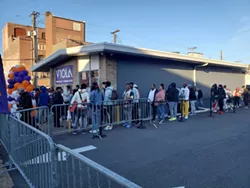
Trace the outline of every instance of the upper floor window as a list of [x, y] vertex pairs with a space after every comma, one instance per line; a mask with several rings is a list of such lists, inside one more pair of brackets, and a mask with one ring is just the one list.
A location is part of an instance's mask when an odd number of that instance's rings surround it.
[[42, 35], [42, 39], [44, 39], [45, 41], [46, 37], [45, 32], [43, 32]]
[[14, 37], [25, 36], [26, 36], [26, 30], [21, 28], [14, 28]]
[[76, 31], [81, 31], [81, 24], [79, 23], [73, 22], [73, 30]]

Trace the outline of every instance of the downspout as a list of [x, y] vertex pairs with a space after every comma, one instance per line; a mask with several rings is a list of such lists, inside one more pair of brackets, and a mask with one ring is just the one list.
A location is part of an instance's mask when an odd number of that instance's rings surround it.
[[196, 68], [200, 67], [204, 67], [208, 65], [208, 63], [206, 63], [202, 65], [198, 65], [194, 66], [193, 71], [193, 85], [196, 86]]

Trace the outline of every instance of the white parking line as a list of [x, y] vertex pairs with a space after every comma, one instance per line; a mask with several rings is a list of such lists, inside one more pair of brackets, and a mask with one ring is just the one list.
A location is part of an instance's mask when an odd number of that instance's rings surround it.
[[[27, 164], [34, 164], [45, 163], [49, 162], [49, 154], [51, 153], [46, 153], [28, 161], [27, 160]], [[74, 149], [71, 150], [75, 152], [77, 153], [79, 153], [86, 152], [91, 150], [98, 149], [95, 146], [91, 145], [87, 146]], [[59, 152], [58, 154], [58, 161], [66, 161], [67, 157], [67, 154], [65, 152], [61, 152], [61, 156]]]

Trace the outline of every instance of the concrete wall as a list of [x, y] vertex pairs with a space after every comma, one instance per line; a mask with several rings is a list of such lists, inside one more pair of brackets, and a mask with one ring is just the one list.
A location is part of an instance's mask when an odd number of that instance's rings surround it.
[[168, 60], [163, 61], [163, 60], [148, 59], [144, 58], [139, 58], [133, 57], [135, 58], [117, 58], [117, 85], [119, 96], [124, 92], [125, 84], [132, 81], [138, 85], [141, 93], [141, 97], [147, 97], [148, 92], [152, 84], [157, 84], [157, 88], [160, 83], [164, 83], [166, 88], [172, 82], [176, 82], [177, 86], [181, 87], [184, 81], [192, 84], [193, 80], [193, 71], [192, 67], [188, 64], [181, 63]]
[[[125, 84], [132, 81], [138, 85], [141, 93], [142, 97], [147, 97], [147, 94], [150, 88], [153, 83], [157, 85], [157, 88], [160, 83], [164, 83], [166, 88], [171, 82], [175, 82], [178, 87], [182, 87], [183, 82], [187, 82], [189, 84], [193, 84], [193, 64], [184, 63], [175, 61], [167, 60], [158, 60], [146, 58], [138, 58], [134, 57], [132, 58], [117, 56], [117, 77], [118, 91], [120, 95], [123, 93]], [[232, 90], [245, 84], [245, 75], [239, 70], [234, 70], [230, 68], [220, 67], [203, 67], [197, 69], [196, 73], [197, 87], [201, 88], [204, 93], [204, 97], [209, 97], [209, 93], [211, 85], [215, 83], [220, 84], [225, 84]]]

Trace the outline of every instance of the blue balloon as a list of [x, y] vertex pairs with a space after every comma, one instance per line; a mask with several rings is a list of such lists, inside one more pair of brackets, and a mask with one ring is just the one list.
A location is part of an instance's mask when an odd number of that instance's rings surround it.
[[14, 75], [16, 77], [20, 76], [19, 75], [19, 72], [15, 72]]
[[26, 75], [22, 72], [19, 72], [18, 76], [22, 78], [23, 77]]
[[30, 92], [29, 94], [33, 99], [34, 95], [33, 92]]
[[10, 89], [14, 88], [14, 85], [13, 84], [9, 84], [8, 87]]
[[26, 70], [21, 71], [25, 74], [23, 75], [26, 76], [28, 75], [28, 71]]
[[17, 77], [16, 76], [15, 81], [20, 83], [24, 80], [20, 77]]
[[24, 80], [30, 81], [31, 79], [31, 77], [30, 76], [27, 76], [23, 77], [23, 81]]
[[8, 101], [11, 101], [16, 100], [14, 98], [10, 97], [8, 97]]
[[12, 79], [8, 79], [8, 83], [11, 84], [15, 83], [14, 82]]
[[21, 101], [20, 100], [20, 95], [17, 99], [17, 102]]

